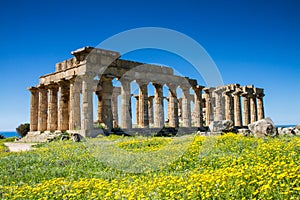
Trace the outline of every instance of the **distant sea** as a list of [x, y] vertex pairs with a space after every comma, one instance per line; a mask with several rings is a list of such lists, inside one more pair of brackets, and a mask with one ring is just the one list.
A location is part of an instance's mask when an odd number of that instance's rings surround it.
[[4, 136], [5, 138], [14, 137], [19, 137], [18, 133], [16, 132], [1, 132], [0, 130], [0, 135]]

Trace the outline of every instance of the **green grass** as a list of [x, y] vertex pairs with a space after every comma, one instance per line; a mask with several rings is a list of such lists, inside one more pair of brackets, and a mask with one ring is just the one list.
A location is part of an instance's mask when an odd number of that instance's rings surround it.
[[70, 141], [58, 141], [39, 145], [37, 150], [17, 153], [0, 152], [0, 198], [7, 199], [36, 199], [44, 197], [62, 199], [152, 199], [240, 199], [244, 198], [249, 199], [298, 199], [300, 189], [300, 138], [294, 137], [268, 138], [264, 139], [227, 134], [223, 136], [202, 137], [193, 135], [175, 138], [154, 138], [113, 136], [90, 139], [80, 143], [74, 143]]

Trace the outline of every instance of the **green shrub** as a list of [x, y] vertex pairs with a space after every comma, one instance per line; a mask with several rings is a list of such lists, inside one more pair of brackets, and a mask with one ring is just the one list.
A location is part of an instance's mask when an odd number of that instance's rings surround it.
[[26, 136], [27, 134], [30, 130], [30, 124], [28, 123], [24, 123], [26, 124], [20, 124], [16, 129], [17, 133], [22, 137]]

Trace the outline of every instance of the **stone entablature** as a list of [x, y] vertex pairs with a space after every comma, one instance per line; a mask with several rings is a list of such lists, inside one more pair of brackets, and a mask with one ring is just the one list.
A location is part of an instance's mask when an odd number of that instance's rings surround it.
[[[56, 64], [56, 72], [39, 77], [39, 85], [29, 88], [31, 95], [30, 118], [30, 131], [76, 131], [85, 136], [92, 136], [100, 131], [94, 128], [93, 111], [93, 93], [98, 96], [98, 122], [102, 124], [109, 129], [119, 126], [127, 130], [132, 129], [131, 93], [130, 84], [133, 80], [139, 85], [139, 93], [136, 97], [136, 114], [138, 128], [161, 128], [165, 126], [165, 118], [168, 118], [168, 127], [201, 127], [215, 120], [231, 120], [238, 126], [247, 125], [254, 121], [264, 118], [263, 98], [264, 94], [263, 89], [235, 84], [221, 86], [214, 88], [206, 88], [198, 84], [196, 80], [175, 75], [173, 69], [164, 66], [152, 65], [121, 59], [118, 52], [111, 51], [89, 47], [85, 47], [72, 52], [73, 58]], [[154, 96], [149, 96], [147, 86], [151, 82], [154, 87]], [[120, 82], [122, 87], [113, 87], [112, 81], [116, 77]], [[163, 88], [165, 84], [169, 89], [169, 97], [163, 97]], [[168, 103], [168, 117], [164, 112], [164, 98]], [[178, 86], [182, 91], [182, 98], [178, 98], [177, 91]], [[119, 121], [118, 110], [121, 107], [121, 121]], [[121, 95], [121, 106], [117, 104], [119, 95]], [[193, 95], [189, 91], [193, 89]]]

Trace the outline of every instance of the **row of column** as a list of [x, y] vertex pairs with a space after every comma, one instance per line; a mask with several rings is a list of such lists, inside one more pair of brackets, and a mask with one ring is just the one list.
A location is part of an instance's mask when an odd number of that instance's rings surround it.
[[[112, 81], [114, 77], [102, 76], [96, 89], [93, 75], [86, 75], [66, 80], [62, 80], [57, 83], [53, 83], [30, 88], [31, 93], [30, 120], [30, 127], [31, 131], [62, 131], [79, 129], [82, 130], [89, 130], [93, 129], [93, 93], [96, 91], [98, 98], [98, 121], [105, 124], [106, 128], [111, 129], [118, 123], [118, 116], [117, 96], [121, 92], [121, 127], [125, 129], [132, 128], [131, 98], [130, 85], [131, 80], [127, 79], [120, 79], [121, 85], [120, 92], [113, 93], [113, 88]], [[248, 125], [250, 123], [264, 118], [263, 95], [263, 89], [251, 87], [226, 86], [228, 87], [208, 88], [204, 88], [205, 96], [205, 114], [206, 126], [212, 121], [224, 120], [224, 119], [233, 121], [236, 126]], [[137, 122], [141, 127], [149, 127], [150, 124], [154, 124], [154, 127], [164, 127], [163, 83], [154, 83], [155, 91], [154, 97], [148, 97], [147, 82], [137, 81], [139, 88], [139, 94], [137, 98], [136, 112]], [[168, 84], [169, 90], [168, 115], [170, 127], [179, 127], [179, 111], [181, 109], [182, 127], [191, 127], [192, 123], [190, 100], [190, 88], [181, 86], [183, 97], [180, 103], [176, 93], [177, 85]], [[194, 91], [194, 124], [197, 128], [203, 126], [202, 90], [202, 86], [197, 85], [192, 88]], [[82, 99], [80, 102], [80, 95], [82, 92]]]
[[[163, 84], [155, 83], [153, 84], [155, 88], [154, 96], [148, 96], [147, 82], [137, 81], [139, 88], [139, 94], [135, 96], [136, 100], [136, 117], [138, 125], [143, 128], [148, 127], [153, 124], [153, 126], [158, 128], [164, 126], [164, 106], [163, 102], [164, 98], [163, 93]], [[131, 96], [130, 91], [130, 80], [120, 80], [122, 84], [121, 89], [122, 109], [122, 113], [121, 120], [122, 118], [121, 128], [132, 128], [132, 123], [131, 116], [128, 111], [131, 107], [131, 104], [128, 104], [129, 100]], [[168, 110], [169, 126], [172, 127], [179, 127], [178, 106], [178, 100], [176, 92], [177, 85], [168, 84], [169, 92]], [[186, 87], [182, 87], [183, 94], [182, 103], [182, 111], [183, 127], [191, 127], [191, 109], [189, 100], [190, 94], [190, 88]], [[195, 92], [195, 103], [194, 110], [197, 115], [195, 118], [195, 126], [203, 126], [202, 103], [202, 86], [197, 86], [193, 88]]]
[[[253, 88], [253, 86], [245, 86], [241, 88], [235, 85], [226, 87], [212, 88], [205, 88], [205, 105], [206, 109], [205, 113], [206, 125], [209, 125], [210, 121], [229, 120], [233, 121], [235, 126], [246, 126], [251, 123], [264, 118], [264, 113], [263, 98], [264, 96], [263, 89], [257, 88]], [[242, 97], [242, 103], [240, 102]]]
[[75, 78], [68, 80], [63, 80], [57, 83], [52, 83], [46, 86], [45, 85], [41, 85], [37, 87], [33, 87], [29, 88], [31, 93], [30, 118], [30, 131], [53, 131], [58, 130], [62, 131], [69, 130], [79, 129], [81, 125], [80, 104], [80, 83], [78, 82], [75, 83]]

